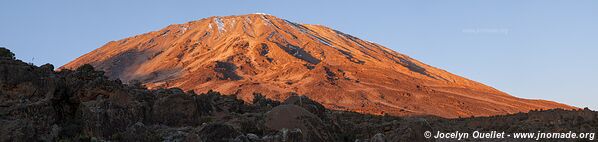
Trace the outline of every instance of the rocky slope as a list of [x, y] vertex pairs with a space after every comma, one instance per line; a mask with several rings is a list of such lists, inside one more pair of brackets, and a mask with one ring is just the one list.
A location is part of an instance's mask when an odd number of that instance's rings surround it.
[[556, 108], [574, 109], [574, 107], [548, 101], [523, 99], [514, 97], [495, 89], [428, 65], [387, 48], [320, 25], [299, 24], [262, 13], [237, 16], [211, 17], [182, 24], [171, 25], [163, 29], [108, 43], [102, 47], [80, 57], [62, 67], [62, 69], [74, 69], [84, 64], [90, 64], [103, 71], [112, 79], [120, 79], [127, 83], [138, 81], [151, 88], [165, 88], [174, 87], [201, 92], [214, 90], [228, 94], [235, 94], [245, 101], [250, 101], [254, 93], [260, 93], [271, 99], [282, 101], [294, 94], [303, 94], [331, 109], [376, 114], [405, 115], [435, 115], [445, 117], [474, 116], [486, 116], [519, 112], [526, 112], [530, 110]]
[[[484, 131], [529, 132], [543, 131], [550, 132], [598, 132], [598, 113], [590, 110], [578, 110], [572, 111], [560, 110], [538, 111], [491, 117], [448, 119], [430, 116], [423, 117], [400, 117], [371, 115], [327, 109], [322, 105], [304, 96], [292, 95], [282, 102], [270, 100], [256, 93], [250, 103], [238, 99], [233, 95], [221, 95], [217, 92], [210, 91], [199, 95], [192, 92], [184, 92], [179, 88], [148, 90], [140, 84], [123, 85], [119, 80], [112, 80], [104, 76], [104, 72], [95, 70], [91, 65], [85, 65], [73, 70], [54, 71], [52, 65], [48, 64], [38, 67], [2, 55], [0, 59], [0, 127], [0, 141], [189, 141], [212, 142], [226, 141], [231, 142], [303, 142], [336, 141], [359, 142], [370, 141], [374, 142], [397, 141], [437, 141], [433, 139], [427, 139], [422, 135], [426, 131], [453, 131], [470, 132], [476, 130]], [[510, 141], [535, 141], [528, 139], [511, 139]], [[479, 139], [473, 141], [496, 141], [496, 139]], [[546, 141], [565, 141], [562, 139], [551, 139]]]

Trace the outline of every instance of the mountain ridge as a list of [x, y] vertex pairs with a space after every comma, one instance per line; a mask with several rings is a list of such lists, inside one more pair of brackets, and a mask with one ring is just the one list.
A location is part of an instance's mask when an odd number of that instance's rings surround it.
[[252, 94], [257, 92], [275, 100], [283, 100], [294, 94], [302, 94], [314, 99], [328, 108], [374, 114], [407, 115], [435, 115], [444, 117], [483, 116], [521, 112], [537, 109], [547, 109], [556, 108], [575, 109], [575, 107], [543, 100], [530, 100], [513, 97], [494, 88], [431, 66], [378, 44], [367, 41], [321, 25], [307, 24], [299, 24], [270, 15], [262, 14], [248, 14], [237, 16], [214, 16], [181, 24], [170, 25], [163, 29], [111, 42], [66, 64], [62, 68], [73, 69], [84, 64], [90, 64], [99, 69], [106, 71], [106, 75], [113, 79], [120, 79], [126, 82], [140, 81], [150, 88], [176, 87], [201, 92], [215, 90], [228, 94], [234, 94], [246, 101], [252, 100]]

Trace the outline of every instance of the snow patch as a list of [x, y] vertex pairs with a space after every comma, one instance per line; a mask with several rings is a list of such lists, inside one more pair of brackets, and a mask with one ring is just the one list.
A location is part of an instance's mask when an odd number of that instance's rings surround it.
[[214, 18], [214, 22], [217, 23], [218, 29], [220, 31], [226, 31], [225, 26], [224, 28], [224, 24], [221, 19], [222, 18]]
[[316, 38], [317, 39], [322, 43], [328, 46], [334, 47], [332, 45], [332, 44], [325, 40], [321, 38], [311, 34], [309, 34], [310, 36]]
[[262, 13], [254, 13], [252, 14], [263, 15], [270, 15], [272, 14]]
[[181, 26], [180, 29], [181, 33], [185, 33], [189, 28], [190, 27], [185, 26]]
[[328, 41], [323, 39], [308, 32], [305, 28], [306, 27], [304, 27], [299, 24], [286, 20], [283, 20], [287, 23], [291, 25], [296, 29], [297, 29], [303, 33], [304, 33], [310, 36], [311, 37], [316, 39], [320, 42], [328, 46], [329, 46], [333, 47], [331, 43]]
[[319, 41], [329, 46], [333, 46], [328, 42], [323, 40], [324, 39], [318, 38], [317, 38]]
[[306, 29], [302, 26], [296, 23], [286, 20], [284, 20], [285, 22], [291, 25], [296, 29], [297, 29], [303, 33], [308, 33]]
[[231, 27], [235, 27], [236, 23], [236, 19], [232, 19], [232, 23], [230, 23]]
[[158, 36], [160, 37], [167, 36], [169, 34], [170, 30], [167, 30], [163, 32]]

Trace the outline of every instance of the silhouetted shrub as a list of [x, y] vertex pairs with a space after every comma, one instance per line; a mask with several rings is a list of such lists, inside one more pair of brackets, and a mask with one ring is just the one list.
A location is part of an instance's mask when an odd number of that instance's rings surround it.
[[88, 64], [85, 64], [81, 66], [76, 69], [77, 71], [86, 72], [91, 72], [95, 71], [94, 67], [92, 65]]
[[146, 87], [141, 81], [137, 80], [131, 80], [129, 84], [134, 88], [141, 89], [147, 88]]
[[15, 54], [13, 53], [8, 49], [4, 47], [0, 47], [0, 57], [2, 58], [6, 58], [15, 59]]

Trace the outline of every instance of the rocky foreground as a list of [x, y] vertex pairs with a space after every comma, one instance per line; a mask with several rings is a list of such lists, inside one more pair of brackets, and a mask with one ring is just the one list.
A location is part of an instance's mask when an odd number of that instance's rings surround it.
[[[212, 91], [200, 94], [185, 92], [177, 88], [150, 90], [139, 84], [126, 85], [117, 80], [110, 80], [100, 71], [95, 71], [91, 65], [85, 65], [75, 70], [63, 70], [55, 73], [53, 65], [47, 64], [39, 67], [17, 60], [12, 56], [3, 55], [0, 60], [0, 141], [202, 141], [206, 142], [223, 141], [248, 142], [309, 141], [374, 141], [378, 142], [389, 141], [437, 141], [424, 138], [424, 131], [454, 131], [471, 132], [476, 130], [483, 131], [532, 132], [542, 131], [555, 132], [598, 132], [598, 113], [587, 109], [574, 111], [558, 110], [537, 111], [509, 115], [490, 117], [447, 119], [432, 116], [404, 117], [380, 116], [330, 110], [304, 96], [297, 95], [290, 97], [283, 102], [273, 101], [256, 93], [252, 103], [247, 103], [231, 95], [223, 95]], [[482, 139], [488, 141], [506, 141], [503, 139]], [[535, 141], [530, 139], [517, 139], [521, 141]], [[563, 141], [562, 138], [553, 141]]]

